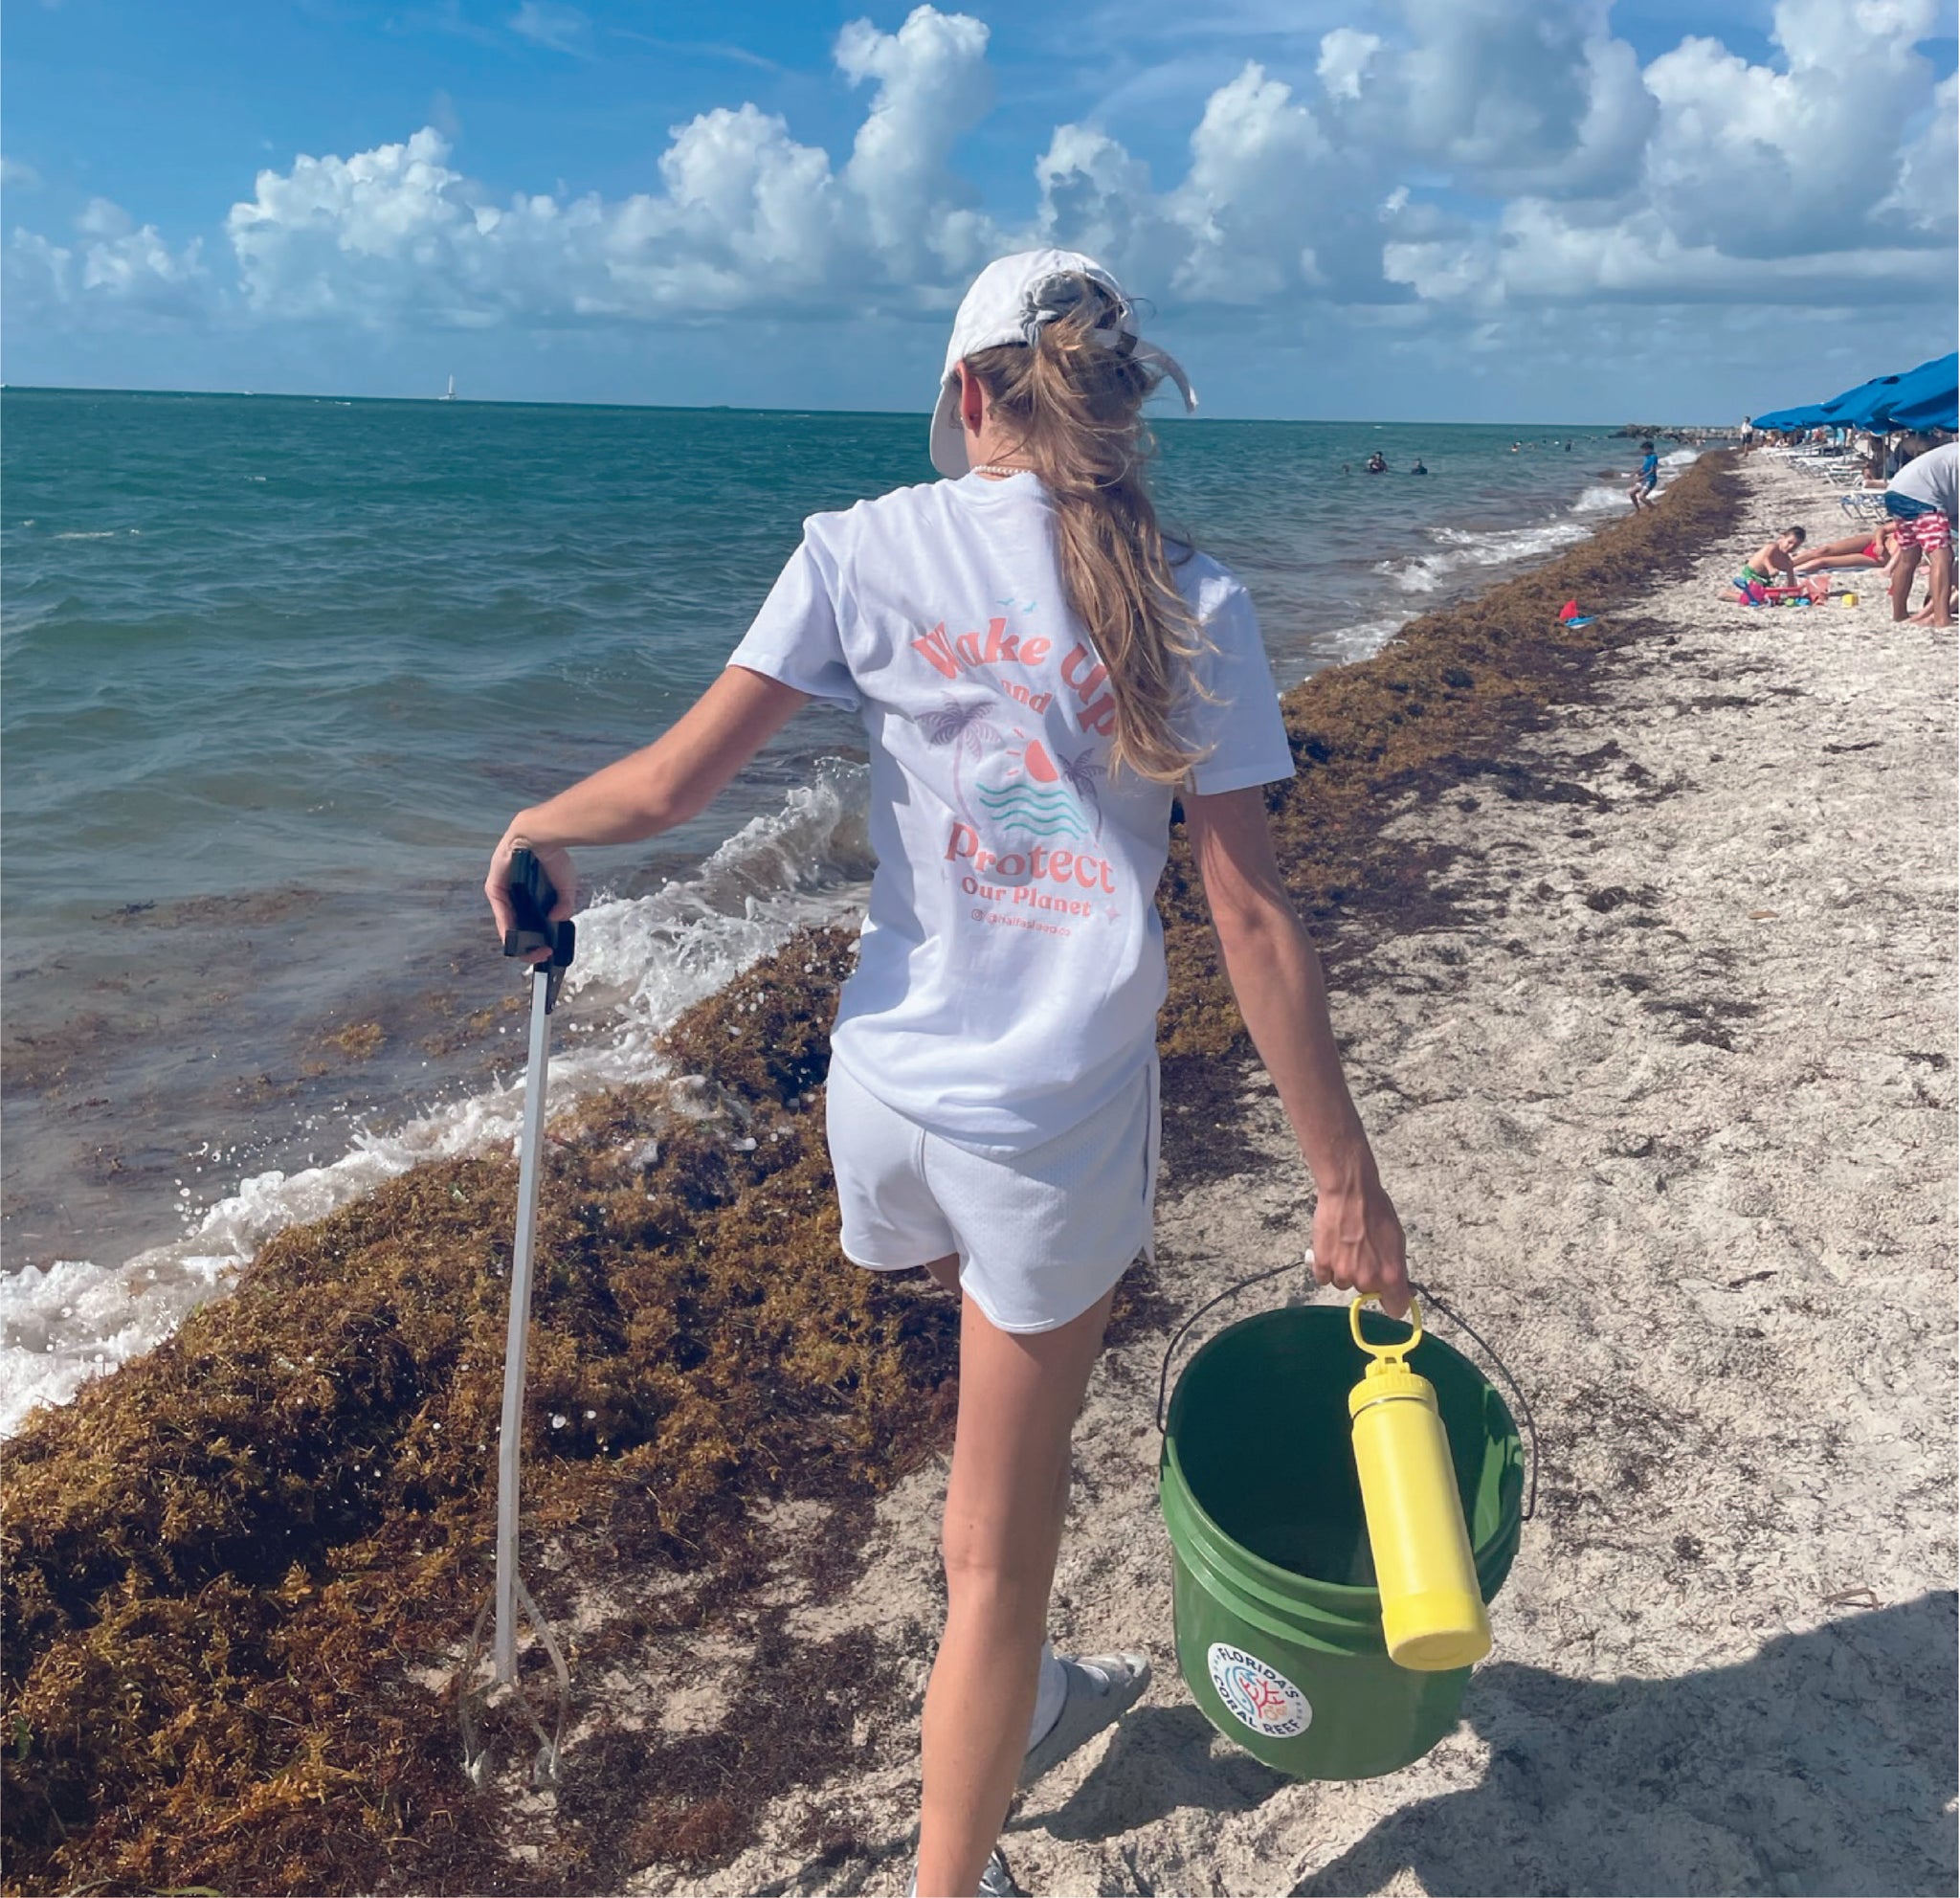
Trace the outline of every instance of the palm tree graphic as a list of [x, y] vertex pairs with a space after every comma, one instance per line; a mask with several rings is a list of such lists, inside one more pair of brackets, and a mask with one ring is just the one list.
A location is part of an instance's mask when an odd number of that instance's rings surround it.
[[965, 799], [961, 777], [961, 763], [964, 755], [984, 756], [990, 747], [1001, 743], [1001, 733], [989, 717], [990, 703], [984, 700], [962, 702], [947, 697], [939, 710], [924, 714], [919, 721], [928, 744], [934, 747], [952, 746], [952, 780], [956, 805], [970, 825], [974, 820]]
[[1104, 766], [1092, 762], [1093, 750], [1092, 747], [1071, 758], [1065, 754], [1056, 753], [1056, 764], [1060, 775], [1077, 796], [1095, 812], [1095, 837], [1100, 839], [1102, 817], [1098, 791], [1095, 780], [1104, 774]]

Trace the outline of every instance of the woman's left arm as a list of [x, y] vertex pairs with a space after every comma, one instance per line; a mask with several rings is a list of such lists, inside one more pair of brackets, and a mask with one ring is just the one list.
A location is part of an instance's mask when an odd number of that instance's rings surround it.
[[513, 923], [507, 892], [512, 852], [523, 846], [536, 855], [558, 895], [552, 920], [570, 915], [577, 886], [568, 849], [572, 846], [635, 842], [658, 835], [698, 815], [773, 734], [810, 700], [809, 695], [760, 673], [734, 665], [724, 671], [686, 713], [658, 741], [612, 763], [545, 802], [516, 814], [495, 852], [484, 887], [501, 936]]
[[1183, 799], [1189, 836], [1228, 974], [1243, 1019], [1313, 1172], [1318, 1194], [1313, 1231], [1316, 1278], [1322, 1283], [1378, 1293], [1391, 1315], [1401, 1316], [1409, 1303], [1404, 1237], [1344, 1077], [1330, 1021], [1320, 960], [1285, 889], [1275, 856], [1260, 788], [1207, 795], [1188, 794]]

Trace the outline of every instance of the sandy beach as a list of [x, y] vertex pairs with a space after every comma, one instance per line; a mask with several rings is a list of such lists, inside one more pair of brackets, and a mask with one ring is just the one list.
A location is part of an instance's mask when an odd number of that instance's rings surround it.
[[[1156, 1672], [1145, 1705], [1021, 1799], [1003, 1845], [1028, 1893], [1950, 1892], [1954, 1869], [1954, 637], [1892, 622], [1875, 585], [1857, 605], [1749, 613], [1718, 596], [1739, 559], [1788, 520], [1834, 525], [1836, 499], [1762, 457], [1730, 477], [1698, 468], [1647, 528], [1614, 528], [1549, 569], [1285, 700], [1297, 754], [1320, 768], [1340, 720], [1367, 700], [1380, 768], [1327, 764], [1286, 818], [1304, 905], [1329, 939], [1336, 1029], [1420, 1279], [1499, 1348], [1537, 1414], [1539, 1497], [1457, 1732], [1411, 1769], [1362, 1784], [1292, 1783], [1214, 1734], [1176, 1677], [1152, 1404], [1167, 1340], [1187, 1311], [1305, 1243], [1313, 1189], [1261, 1075], [1242, 1062], [1188, 910], [1173, 917], [1159, 1249], [1090, 1387], [1052, 1631], [1065, 1648], [1145, 1647]], [[916, 1717], [943, 1602], [936, 1557], [948, 1329], [925, 1293], [861, 1285], [837, 1263], [814, 1105], [829, 994], [849, 944], [815, 938], [722, 997], [677, 1051], [710, 1079], [585, 1109], [562, 1133], [545, 1207], [527, 1565], [574, 1664], [565, 1785], [528, 1791], [518, 1748], [475, 1799], [456, 1771], [454, 1663], [487, 1574], [482, 1448], [495, 1410], [512, 1171], [502, 1159], [442, 1162], [269, 1247], [234, 1295], [23, 1435], [11, 1459], [13, 1814], [12, 1890], [156, 1888], [715, 1894], [903, 1892], [917, 1794]], [[1558, 643], [1555, 606], [1573, 572], [1596, 576], [1601, 644]], [[1311, 1290], [1304, 1272], [1249, 1292], [1218, 1321]], [[1668, 544], [1670, 511], [1723, 526]]]
[[[1166, 1337], [1151, 1328], [1108, 1353], [1077, 1437], [1077, 1500], [1058, 1579], [1058, 1642], [1147, 1647], [1158, 1672], [1145, 1708], [1023, 1798], [1004, 1846], [1030, 1893], [1936, 1892], [1953, 1887], [1953, 639], [1894, 625], [1875, 587], [1855, 607], [1745, 613], [1716, 592], [1764, 527], [1828, 512], [1813, 482], [1763, 459], [1747, 468], [1746, 528], [1637, 604], [1653, 632], [1605, 659], [1596, 701], [1520, 743], [1534, 795], [1474, 785], [1395, 813], [1391, 833], [1436, 854], [1439, 919], [1342, 964], [1335, 1014], [1358, 1096], [1411, 1238], [1412, 1263], [1500, 1347], [1534, 1402], [1542, 1434], [1541, 1506], [1495, 1614], [1496, 1654], [1472, 1680], [1463, 1728], [1415, 1767], [1370, 1783], [1286, 1782], [1214, 1734], [1176, 1678], [1150, 1401]], [[1303, 1242], [1312, 1188], [1260, 1076], [1241, 1086], [1242, 1170], [1190, 1185], [1170, 1172], [1160, 1205], [1160, 1292], [1180, 1312]], [[916, 1779], [905, 1722], [881, 1735], [882, 1770], [821, 1790], [838, 1864], [813, 1862], [808, 1796], [785, 1799], [765, 1842], [711, 1874], [650, 1868], [636, 1892], [903, 1891]], [[934, 1568], [935, 1463], [884, 1500], [870, 1561], [848, 1597], [797, 1606], [798, 1631], [875, 1627], [922, 1683], [940, 1598]]]

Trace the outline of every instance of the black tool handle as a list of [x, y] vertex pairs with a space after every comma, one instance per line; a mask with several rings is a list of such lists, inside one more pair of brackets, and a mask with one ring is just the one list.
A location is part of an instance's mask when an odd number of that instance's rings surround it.
[[571, 964], [575, 944], [575, 927], [569, 919], [552, 923], [549, 913], [558, 897], [534, 852], [521, 847], [512, 853], [508, 895], [514, 914], [514, 926], [505, 931], [502, 953], [507, 957], [523, 956], [540, 948], [549, 950], [549, 964], [560, 971]]

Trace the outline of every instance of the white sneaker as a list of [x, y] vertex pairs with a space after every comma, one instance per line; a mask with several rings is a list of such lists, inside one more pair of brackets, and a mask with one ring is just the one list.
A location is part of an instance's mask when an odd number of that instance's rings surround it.
[[[997, 1845], [991, 1854], [981, 1875], [976, 1898], [1022, 1898], [1014, 1882], [1002, 1853]], [[908, 1892], [908, 1898], [918, 1898], [918, 1880], [916, 1868]]]
[[977, 1898], [1020, 1898], [1020, 1889], [1015, 1883], [1000, 1849], [997, 1845], [991, 1852], [981, 1876]]
[[1017, 1783], [1023, 1789], [1054, 1768], [1102, 1730], [1113, 1723], [1140, 1698], [1150, 1682], [1150, 1665], [1145, 1654], [1129, 1653], [1058, 1658], [1066, 1678], [1066, 1694], [1060, 1713], [1049, 1731], [1026, 1752]]

